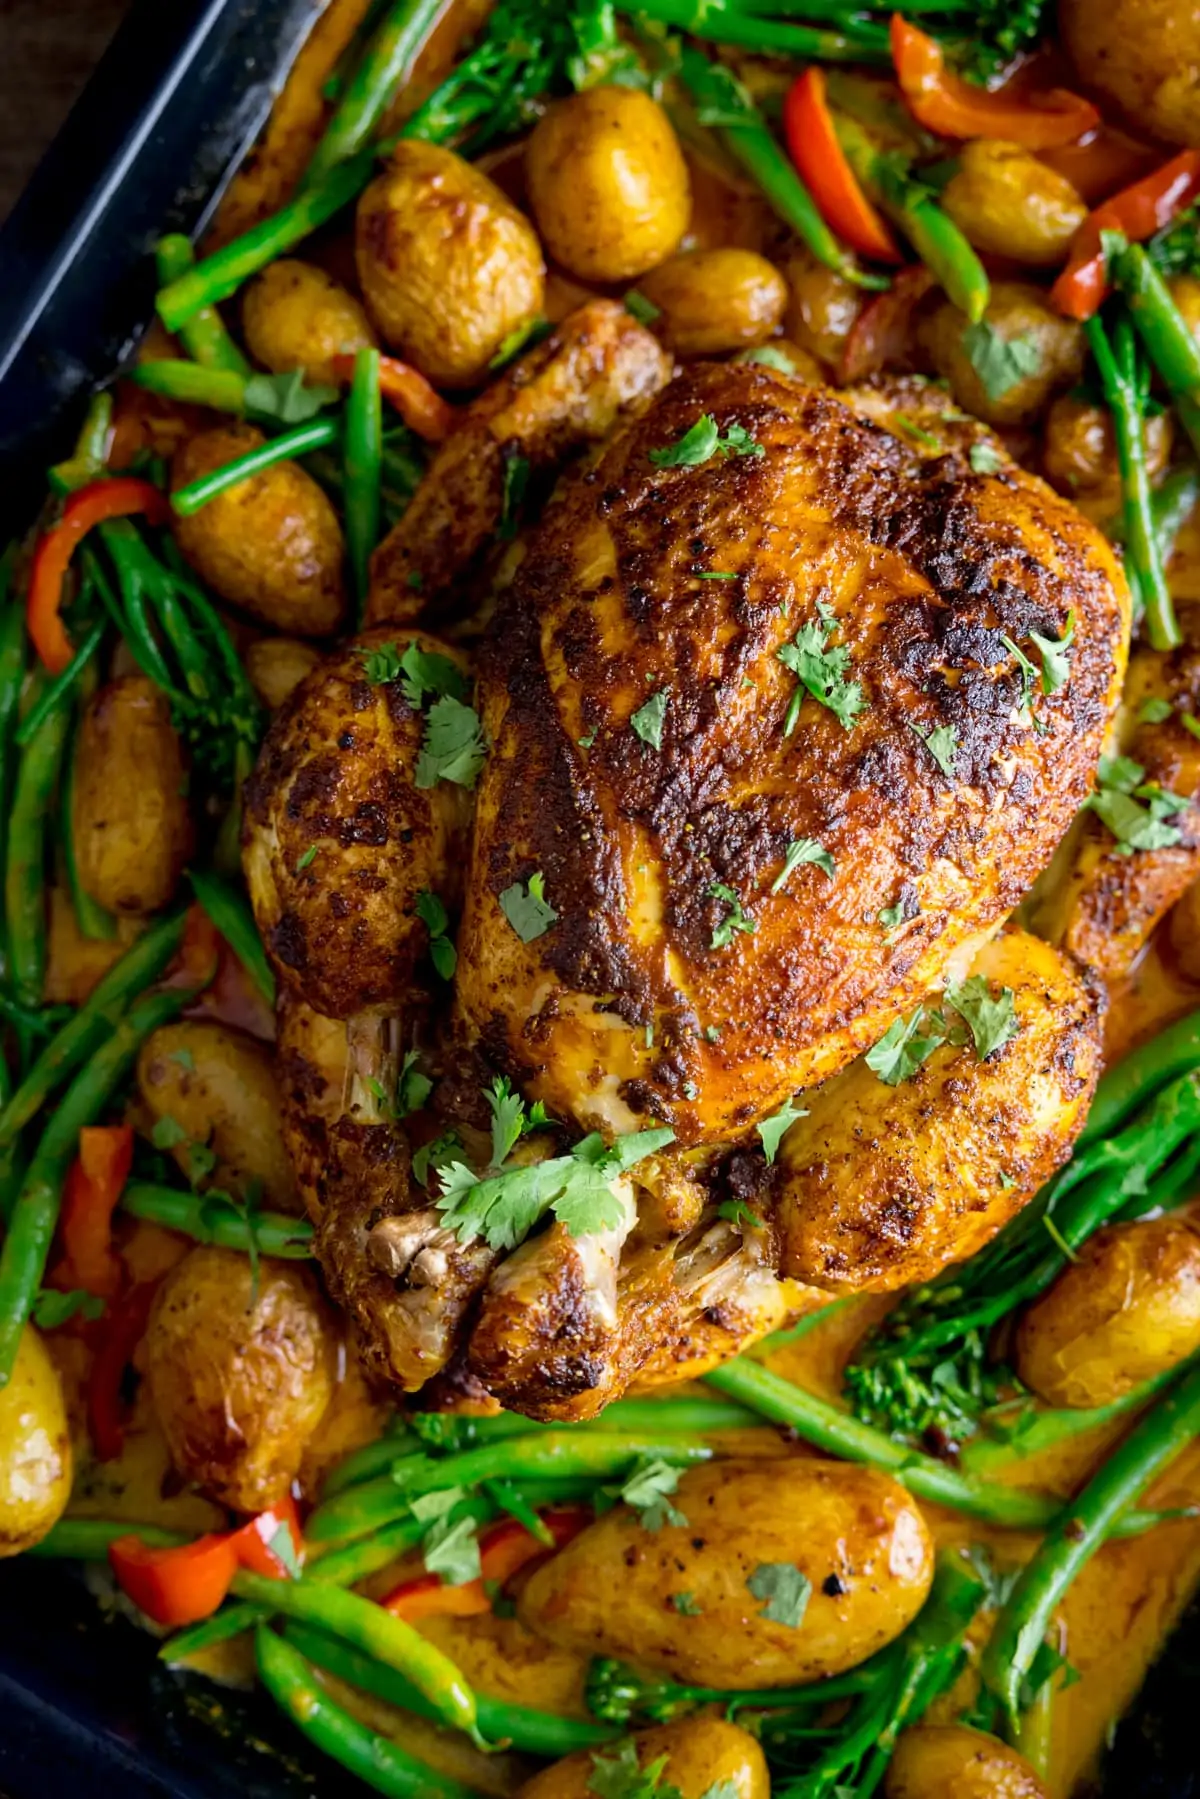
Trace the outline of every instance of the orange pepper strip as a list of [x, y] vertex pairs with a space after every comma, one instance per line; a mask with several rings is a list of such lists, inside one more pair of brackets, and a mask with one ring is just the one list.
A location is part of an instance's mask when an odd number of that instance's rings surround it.
[[[394, 357], [380, 355], [380, 387], [383, 394], [396, 409], [409, 427], [426, 441], [440, 444], [449, 434], [457, 420], [456, 409], [443, 400], [426, 378], [410, 365]], [[355, 358], [352, 353], [340, 353], [333, 358], [334, 371], [340, 380], [349, 380], [353, 377]]]
[[515, 1520], [501, 1520], [485, 1534], [480, 1543], [481, 1578], [455, 1586], [443, 1584], [437, 1574], [426, 1574], [402, 1583], [381, 1601], [385, 1609], [409, 1622], [432, 1616], [472, 1616], [492, 1610], [492, 1604], [486, 1588], [494, 1583], [502, 1585], [531, 1561], [546, 1559], [582, 1530], [591, 1516], [585, 1507], [566, 1507], [547, 1513], [544, 1520], [555, 1538], [555, 1550], [548, 1549]]
[[1039, 151], [1073, 142], [1101, 123], [1097, 109], [1085, 98], [1061, 88], [1019, 99], [974, 86], [945, 68], [943, 49], [936, 41], [897, 13], [892, 16], [890, 31], [893, 61], [904, 98], [917, 121], [932, 133], [957, 138], [988, 137], [1015, 143]]
[[69, 1285], [108, 1299], [114, 1298], [121, 1285], [122, 1267], [112, 1245], [112, 1218], [131, 1169], [134, 1135], [131, 1125], [83, 1128], [80, 1133], [78, 1157], [72, 1166], [65, 1185], [61, 1231], [66, 1260], [65, 1276]]
[[844, 242], [860, 253], [881, 262], [897, 264], [904, 258], [890, 230], [865, 195], [839, 143], [827, 102], [824, 72], [812, 66], [799, 76], [785, 96], [783, 111], [784, 134], [792, 160], [826, 221]]
[[192, 1543], [170, 1548], [149, 1548], [135, 1534], [115, 1540], [109, 1547], [109, 1560], [119, 1584], [136, 1606], [159, 1626], [174, 1628], [200, 1621], [216, 1611], [225, 1598], [239, 1566], [237, 1550], [229, 1533], [204, 1536]]
[[167, 497], [149, 481], [127, 476], [97, 481], [78, 490], [68, 499], [60, 521], [42, 534], [37, 543], [32, 560], [26, 615], [29, 635], [45, 667], [54, 675], [68, 667], [74, 652], [61, 617], [64, 579], [73, 553], [84, 536], [98, 523], [143, 512], [155, 523], [165, 523], [170, 511]]
[[112, 1306], [102, 1323], [103, 1334], [93, 1359], [88, 1381], [86, 1404], [89, 1430], [98, 1461], [111, 1461], [120, 1456], [124, 1445], [124, 1422], [121, 1389], [125, 1370], [146, 1330], [153, 1301], [159, 1282], [155, 1280], [136, 1285], [123, 1299]]
[[1200, 150], [1185, 150], [1151, 174], [1109, 198], [1091, 212], [1075, 234], [1068, 263], [1050, 291], [1051, 300], [1064, 315], [1077, 320], [1085, 320], [1094, 314], [1108, 293], [1102, 232], [1116, 231], [1130, 241], [1143, 241], [1165, 226], [1200, 192]]

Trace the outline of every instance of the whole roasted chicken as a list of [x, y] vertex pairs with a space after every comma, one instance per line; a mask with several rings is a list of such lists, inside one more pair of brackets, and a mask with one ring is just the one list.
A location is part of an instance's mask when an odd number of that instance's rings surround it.
[[[278, 715], [246, 794], [245, 863], [258, 921], [281, 982], [280, 1039], [289, 1139], [331, 1289], [356, 1317], [373, 1366], [406, 1391], [438, 1377], [540, 1418], [589, 1417], [632, 1382], [703, 1370], [830, 1294], [908, 1285], [977, 1250], [1065, 1159], [1099, 1071], [1100, 999], [1067, 955], [1009, 922], [1086, 797], [1123, 676], [1129, 596], [1104, 539], [935, 389], [913, 381], [837, 394], [752, 363], [694, 364], [675, 379], [659, 343], [614, 302], [582, 307], [466, 411], [375, 561], [369, 629], [309, 674]], [[490, 564], [518, 463], [535, 488], [559, 475], [534, 524]], [[490, 613], [474, 663], [430, 631], [479, 603]]]

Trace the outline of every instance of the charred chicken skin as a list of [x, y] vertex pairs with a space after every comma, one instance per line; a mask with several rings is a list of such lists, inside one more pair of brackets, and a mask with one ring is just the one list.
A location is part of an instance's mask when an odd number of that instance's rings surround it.
[[[368, 680], [366, 663], [413, 608], [393, 578], [416, 552], [385, 544], [376, 559], [375, 630], [312, 672], [277, 715], [247, 799], [244, 860], [258, 920], [281, 982], [285, 1123], [331, 1290], [355, 1317], [374, 1368], [408, 1391], [448, 1369], [531, 1417], [592, 1416], [631, 1382], [702, 1371], [832, 1292], [900, 1287], [978, 1249], [1067, 1156], [1099, 1074], [1100, 1001], [1068, 954], [1014, 930], [991, 941], [1049, 860], [1088, 793], [1125, 670], [1129, 596], [1109, 549], [1078, 512], [996, 450], [981, 474], [969, 454], [980, 429], [929, 397], [937, 431], [908, 442], [886, 388], [840, 396], [754, 365], [695, 365], [672, 381], [626, 318], [615, 341], [628, 378], [614, 384], [612, 356], [581, 357], [579, 315], [506, 378], [508, 396], [552, 395], [551, 454], [612, 434], [560, 479], [497, 598], [477, 662], [477, 705], [487, 749], [469, 821], [462, 786], [421, 786], [418, 719], [393, 669]], [[506, 1250], [446, 1226], [436, 1172], [413, 1173], [413, 1153], [452, 1128], [466, 1162], [488, 1162], [478, 1087], [499, 1074], [553, 1122], [522, 1153], [560, 1155], [575, 1138], [669, 1127], [674, 1142], [615, 1179], [605, 1228], [578, 1236], [554, 1219]], [[971, 979], [1012, 1005], [1011, 1031], [983, 1050], [957, 1033], [899, 1090], [857, 1058], [950, 985]], [[416, 898], [424, 889], [462, 906], [452, 999], [433, 1003]], [[424, 1115], [400, 1123], [385, 1096], [413, 1046], [437, 1077]], [[1072, 646], [1067, 680], [1033, 693], [1021, 647], [1031, 635]], [[454, 436], [436, 457], [410, 516], [452, 505]], [[502, 503], [490, 477], [468, 520], [477, 547]], [[756, 1129], [787, 1104], [795, 1121], [766, 1158]], [[583, 426], [562, 428], [564, 391], [600, 381], [602, 400], [565, 407]], [[462, 432], [479, 432], [502, 411], [494, 393], [468, 410]], [[433, 607], [444, 611], [464, 564], [452, 555]], [[538, 897], [534, 927], [514, 925], [512, 895]], [[419, 632], [425, 653], [454, 654]]]

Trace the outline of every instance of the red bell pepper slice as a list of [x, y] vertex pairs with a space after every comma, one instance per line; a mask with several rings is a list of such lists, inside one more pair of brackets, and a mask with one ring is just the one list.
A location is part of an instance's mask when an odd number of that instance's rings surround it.
[[873, 297], [860, 312], [846, 339], [836, 373], [837, 386], [852, 385], [900, 361], [910, 341], [913, 311], [936, 281], [925, 265], [912, 264], [898, 272], [889, 290]]
[[42, 534], [34, 550], [26, 608], [27, 629], [42, 662], [52, 674], [61, 673], [71, 661], [74, 652], [61, 617], [64, 579], [73, 553], [85, 535], [99, 522], [144, 513], [155, 524], [165, 523], [170, 514], [167, 497], [150, 482], [136, 477], [125, 476], [97, 481], [78, 490], [67, 501], [60, 521]]
[[119, 1458], [124, 1445], [124, 1411], [121, 1388], [125, 1371], [147, 1328], [151, 1309], [159, 1282], [155, 1280], [134, 1286], [122, 1301], [111, 1307], [103, 1322], [105, 1327], [92, 1362], [88, 1383], [86, 1407], [90, 1434], [97, 1459], [103, 1462]]
[[790, 156], [827, 224], [853, 249], [874, 260], [896, 264], [904, 258], [890, 230], [863, 191], [841, 147], [827, 101], [824, 72], [812, 66], [798, 77], [785, 97], [783, 109], [784, 132]]
[[1096, 312], [1108, 292], [1106, 261], [1101, 234], [1106, 231], [1118, 232], [1130, 241], [1143, 241], [1165, 226], [1200, 192], [1200, 151], [1192, 149], [1180, 153], [1151, 174], [1109, 198], [1091, 212], [1076, 232], [1068, 263], [1050, 291], [1053, 303], [1068, 317], [1084, 321]]
[[893, 61], [904, 99], [917, 121], [934, 134], [965, 139], [979, 137], [1002, 139], [1037, 151], [1073, 142], [1100, 124], [1100, 114], [1086, 98], [1060, 88], [1019, 97], [978, 87], [947, 70], [941, 44], [897, 13], [892, 16], [890, 31]]
[[107, 1299], [114, 1298], [122, 1283], [122, 1265], [112, 1246], [112, 1219], [132, 1165], [134, 1134], [131, 1125], [84, 1127], [80, 1133], [78, 1155], [70, 1170], [65, 1186], [61, 1231], [66, 1260], [65, 1276], [68, 1287], [77, 1287]]
[[381, 1601], [385, 1609], [409, 1622], [432, 1616], [472, 1616], [492, 1610], [488, 1587], [494, 1584], [502, 1585], [527, 1564], [547, 1559], [579, 1533], [590, 1520], [591, 1512], [585, 1507], [566, 1507], [545, 1513], [544, 1520], [554, 1538], [554, 1549], [547, 1548], [514, 1519], [500, 1520], [480, 1540], [481, 1578], [455, 1586], [443, 1583], [437, 1574], [425, 1574], [401, 1583]]
[[[444, 440], [455, 424], [457, 413], [415, 368], [399, 359], [386, 355], [380, 355], [380, 389], [409, 427], [426, 441], [438, 443]], [[354, 353], [340, 353], [333, 358], [334, 371], [340, 380], [350, 380], [354, 374], [355, 358]]]
[[176, 1628], [206, 1619], [222, 1605], [239, 1566], [237, 1550], [229, 1533], [204, 1536], [192, 1543], [170, 1548], [149, 1548], [135, 1535], [119, 1538], [109, 1546], [109, 1561], [123, 1591], [143, 1613], [162, 1627]]
[[[290, 1494], [230, 1534], [239, 1566], [269, 1578], [289, 1579], [303, 1558], [304, 1546], [298, 1511], [294, 1498]], [[281, 1554], [277, 1546], [281, 1529], [289, 1534], [291, 1545], [290, 1561], [286, 1550]]]

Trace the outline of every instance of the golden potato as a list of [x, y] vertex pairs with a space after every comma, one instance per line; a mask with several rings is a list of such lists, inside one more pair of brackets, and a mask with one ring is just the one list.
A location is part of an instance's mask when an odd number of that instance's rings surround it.
[[72, 1492], [73, 1457], [61, 1380], [40, 1334], [28, 1323], [22, 1333], [9, 1383], [0, 1390], [0, 1558], [15, 1555], [39, 1541], [60, 1517]]
[[806, 250], [799, 250], [786, 259], [785, 271], [790, 297], [784, 324], [786, 336], [828, 368], [833, 369], [841, 358], [848, 338], [862, 308], [862, 291], [822, 264]]
[[776, 332], [788, 304], [788, 287], [779, 271], [763, 257], [748, 249], [724, 248], [687, 252], [671, 258], [642, 277], [639, 291], [661, 311], [660, 331], [679, 357], [715, 356], [762, 343]]
[[[1119, 511], [1122, 497], [1121, 480], [1111, 411], [1105, 406], [1070, 394], [1061, 394], [1053, 401], [1045, 418], [1043, 458], [1044, 473], [1060, 493], [1086, 501], [1094, 512], [1106, 515]], [[1164, 471], [1169, 461], [1173, 438], [1171, 413], [1165, 408], [1146, 419], [1144, 438], [1147, 465], [1152, 481]]]
[[1191, 981], [1200, 983], [1200, 881], [1188, 888], [1171, 912], [1169, 921], [1170, 943], [1175, 959], [1185, 976]]
[[284, 258], [272, 263], [249, 285], [244, 296], [242, 320], [247, 347], [255, 360], [274, 372], [283, 373], [300, 368], [312, 383], [337, 384], [340, 379], [332, 363], [336, 355], [376, 345], [377, 338], [360, 302], [323, 270], [299, 260]]
[[1087, 214], [1087, 206], [1071, 183], [1018, 144], [979, 138], [962, 146], [957, 170], [941, 193], [941, 205], [972, 244], [982, 251], [1037, 267], [1055, 267], [1064, 261], [1073, 235]]
[[1048, 1791], [1024, 1757], [994, 1736], [961, 1725], [921, 1726], [902, 1731], [888, 1769], [884, 1787], [885, 1799], [1049, 1799]]
[[1094, 0], [1060, 0], [1058, 18], [1061, 40], [1082, 82], [1143, 132], [1172, 144], [1200, 145], [1200, 111], [1197, 106], [1197, 71], [1200, 67], [1200, 12], [1175, 0], [1107, 0], [1099, 7]]
[[1200, 1347], [1200, 1222], [1178, 1214], [1112, 1226], [1095, 1233], [1049, 1290], [1025, 1311], [1017, 1331], [1016, 1366], [1022, 1380], [1051, 1406], [1092, 1407], [1108, 1404], [1141, 1382], [1164, 1371]]
[[49, 889], [47, 960], [42, 997], [46, 1004], [83, 1005], [103, 976], [125, 952], [140, 930], [141, 920], [131, 914], [118, 917], [118, 934], [112, 939], [89, 939], [82, 935], [71, 898], [65, 888], [56, 885]]
[[320, 660], [319, 652], [310, 644], [286, 637], [263, 638], [247, 647], [243, 658], [247, 674], [263, 704], [271, 711], [276, 711]]
[[124, 676], [97, 691], [88, 703], [75, 746], [71, 828], [79, 879], [88, 895], [110, 912], [141, 914], [160, 909], [171, 900], [194, 843], [186, 793], [187, 772], [183, 748], [171, 720], [169, 703], [159, 687], [142, 674]]
[[243, 1513], [259, 1511], [285, 1497], [332, 1394], [338, 1354], [337, 1324], [311, 1273], [302, 1264], [264, 1259], [259, 1266], [257, 1296], [248, 1255], [202, 1244], [192, 1249], [167, 1275], [157, 1296], [143, 1348], [151, 1397], [177, 1470], [218, 1502]]
[[677, 248], [688, 226], [691, 204], [689, 178], [680, 145], [665, 110], [647, 94], [624, 86], [600, 85], [575, 94], [551, 106], [534, 129], [526, 146], [525, 169], [529, 199], [541, 236], [552, 259], [582, 281], [617, 282], [634, 279], [661, 262]]
[[[344, 575], [344, 545], [337, 513], [320, 487], [298, 463], [286, 460], [222, 492], [193, 515], [172, 520], [176, 539], [185, 558], [220, 597], [278, 630], [305, 637], [332, 635], [344, 618], [347, 600]], [[186, 440], [174, 458], [171, 477], [176, 490], [265, 442], [262, 433], [243, 422], [219, 426]]]
[[[855, 1665], [901, 1633], [921, 1607], [932, 1580], [933, 1554], [929, 1530], [908, 1493], [893, 1479], [865, 1467], [799, 1458], [771, 1463], [726, 1461], [690, 1470], [681, 1479], [673, 1501], [689, 1522], [649, 1532], [635, 1513], [622, 1506], [604, 1515], [532, 1575], [518, 1602], [521, 1619], [552, 1642], [587, 1653], [619, 1657], [683, 1681], [739, 1690], [815, 1680]], [[797, 1570], [811, 1586], [796, 1626], [766, 1618], [767, 1603], [747, 1585], [763, 1569]], [[690, 1592], [700, 1609], [696, 1616], [681, 1616], [670, 1603], [673, 1593]]]
[[[1081, 373], [1086, 349], [1081, 326], [1053, 311], [1043, 291], [1021, 282], [995, 282], [986, 315], [980, 326], [970, 326], [964, 314], [947, 299], [918, 322], [917, 340], [939, 375], [948, 380], [955, 399], [969, 414], [998, 427], [1031, 424], [1057, 390], [1073, 384]], [[1005, 345], [1019, 345], [1030, 366], [1008, 362], [998, 339]], [[967, 347], [973, 340], [979, 345], [974, 362]], [[986, 383], [979, 372], [986, 360], [990, 372]]]
[[290, 1211], [297, 1209], [294, 1181], [281, 1130], [281, 1099], [273, 1054], [268, 1045], [231, 1027], [205, 1021], [180, 1021], [155, 1030], [142, 1046], [137, 1063], [138, 1091], [155, 1120], [171, 1117], [186, 1137], [170, 1151], [188, 1176], [197, 1173], [193, 1157], [197, 1145], [214, 1152], [216, 1165], [198, 1181], [250, 1198], [257, 1192], [268, 1209]]
[[458, 389], [485, 381], [489, 365], [507, 339], [541, 314], [544, 296], [544, 265], [536, 234], [526, 218], [485, 174], [448, 150], [416, 139], [401, 142], [387, 167], [366, 189], [357, 205], [356, 256], [360, 282], [370, 313], [387, 343], [439, 386]]
[[[735, 1724], [719, 1717], [697, 1716], [632, 1734], [639, 1765], [644, 1768], [666, 1757], [662, 1780], [678, 1790], [683, 1799], [700, 1799], [713, 1785], [731, 1783], [738, 1799], [769, 1799], [770, 1785], [764, 1754], [755, 1738]], [[597, 1760], [615, 1754], [615, 1749], [575, 1753], [542, 1770], [519, 1788], [515, 1799], [594, 1799], [595, 1790], [591, 1783]]]
[[1195, 338], [1200, 339], [1200, 278], [1187, 274], [1174, 276], [1168, 284], [1173, 300]]

